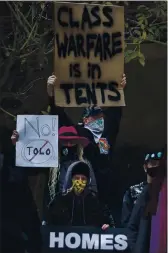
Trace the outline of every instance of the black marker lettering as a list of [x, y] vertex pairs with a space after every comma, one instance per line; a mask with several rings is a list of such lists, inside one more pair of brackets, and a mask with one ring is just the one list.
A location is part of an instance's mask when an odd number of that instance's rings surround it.
[[68, 42], [68, 38], [66, 34], [64, 32], [64, 37], [63, 42], [60, 42], [59, 34], [57, 34], [55, 35], [56, 41], [56, 43], [57, 47], [56, 45], [58, 55], [61, 59], [61, 57], [65, 58], [67, 53]]
[[106, 6], [104, 7], [103, 8], [103, 13], [105, 17], [106, 17], [108, 21], [103, 22], [103, 25], [106, 27], [112, 27], [113, 25], [112, 9], [112, 7]]
[[60, 89], [64, 90], [64, 92], [66, 99], [66, 103], [69, 104], [71, 103], [69, 90], [73, 88], [73, 84], [69, 83], [62, 83], [64, 84], [60, 84]]
[[57, 16], [58, 24], [59, 22], [60, 26], [64, 27], [68, 27], [68, 23], [67, 23], [63, 21], [62, 21], [61, 17], [63, 16], [64, 18], [64, 13], [68, 13], [68, 7], [66, 6], [61, 6], [58, 11]]
[[80, 34], [76, 34], [76, 38], [77, 52], [78, 56], [81, 56], [85, 57], [86, 54], [84, 50], [84, 36]]
[[33, 152], [36, 156], [38, 153], [38, 149], [36, 147], [33, 151]]
[[87, 103], [87, 98], [86, 97], [82, 97], [82, 93], [83, 93], [82, 89], [85, 88], [86, 88], [86, 84], [84, 83], [76, 83], [75, 86], [75, 95], [76, 103], [79, 105], [83, 103]]
[[42, 152], [42, 148], [40, 148], [39, 153], [40, 155], [44, 155], [44, 152]]
[[85, 23], [88, 23], [88, 28], [91, 29], [92, 29], [92, 24], [89, 14], [87, 7], [85, 6], [83, 11], [82, 18], [81, 29], [84, 30], [85, 30]]
[[121, 53], [122, 51], [122, 49], [121, 44], [122, 46], [121, 39], [121, 32], [115, 32], [117, 33], [113, 33], [112, 36], [112, 52], [114, 57], [115, 55]]
[[99, 6], [94, 6], [96, 7], [92, 7], [91, 12], [92, 16], [96, 18], [96, 19], [92, 24], [92, 26], [96, 27], [94, 26], [100, 26], [101, 24], [101, 20], [99, 14], [100, 9]]
[[49, 148], [46, 150], [46, 155], [50, 155], [51, 152]]
[[86, 37], [86, 45], [87, 51], [86, 49], [87, 53], [87, 57], [89, 60], [90, 56], [90, 52], [93, 48], [94, 50], [94, 47], [95, 43], [94, 43], [97, 37], [97, 35], [95, 34], [87, 34]]
[[107, 88], [107, 84], [103, 83], [97, 83], [97, 84], [96, 88], [99, 89], [100, 89], [101, 93], [101, 98], [103, 105], [105, 102], [105, 91]]
[[111, 45], [110, 36], [108, 33], [104, 33], [103, 36], [103, 41], [104, 55], [104, 60], [111, 59], [112, 55], [112, 51], [111, 53], [109, 46]]
[[121, 98], [121, 96], [119, 92], [116, 87], [118, 87], [118, 84], [115, 82], [110, 82], [109, 85], [109, 90], [117, 94], [115, 95], [117, 96], [114, 96], [108, 95], [108, 99], [111, 101], [119, 101]]
[[74, 21], [73, 18], [73, 8], [70, 8], [69, 11], [69, 23], [71, 28], [76, 28], [74, 27], [79, 28], [79, 22], [78, 21]]
[[80, 65], [81, 64], [78, 63], [74, 64], [74, 77], [79, 78], [81, 77], [80, 66]]
[[97, 104], [97, 100], [96, 96], [95, 85], [96, 84], [92, 83], [92, 90], [89, 84], [87, 84], [86, 89], [87, 96], [88, 100], [88, 103], [91, 104], [92, 103], [93, 104]]
[[80, 66], [80, 64], [78, 63], [74, 64], [70, 64], [69, 69], [70, 67], [70, 77], [74, 77], [78, 78], [81, 77]]
[[29, 156], [30, 154], [30, 149], [34, 147], [26, 147], [29, 149], [28, 153], [29, 151]]
[[100, 79], [101, 75], [101, 70], [99, 65], [97, 64], [91, 64], [89, 65], [90, 77], [93, 79]]
[[75, 39], [73, 35], [74, 34], [70, 35], [69, 39], [68, 52], [68, 57], [71, 53], [71, 51], [74, 55], [74, 57], [77, 57], [77, 52], [76, 48]]

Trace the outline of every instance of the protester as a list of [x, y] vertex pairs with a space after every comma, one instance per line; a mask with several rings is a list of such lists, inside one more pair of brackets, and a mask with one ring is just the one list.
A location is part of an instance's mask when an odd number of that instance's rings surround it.
[[1, 232], [1, 252], [8, 253], [23, 253], [27, 250], [28, 253], [32, 253], [41, 252], [41, 237], [40, 228], [41, 224], [38, 215], [36, 206], [34, 202], [32, 194], [29, 188], [28, 179], [27, 168], [22, 168], [15, 166], [15, 147], [11, 143], [10, 137], [11, 133], [9, 130], [6, 136], [4, 132], [4, 138], [2, 149], [3, 149], [4, 159], [3, 165], [1, 171], [1, 184]]
[[[77, 131], [76, 131], [75, 127], [71, 126], [67, 127], [66, 126], [62, 126], [59, 130], [59, 168], [50, 168], [49, 179], [49, 183], [50, 199], [52, 199], [56, 193], [56, 192], [61, 191], [62, 191], [66, 173], [68, 168], [73, 162], [78, 161], [84, 161], [83, 154], [83, 148], [87, 146], [89, 142], [87, 138], [78, 135]], [[94, 190], [97, 191], [97, 188], [94, 175], [92, 171], [92, 180], [94, 180], [94, 184], [95, 184]], [[57, 184], [57, 181], [59, 181], [59, 184]]]
[[[84, 156], [91, 164], [94, 170], [98, 186], [99, 196], [103, 202], [107, 202], [107, 193], [109, 190], [110, 182], [108, 182], [109, 178], [108, 171], [110, 167], [110, 162], [112, 155], [116, 139], [117, 134], [118, 134], [122, 111], [121, 107], [111, 107], [104, 111], [99, 107], [94, 106], [85, 109], [83, 116], [83, 126], [77, 124], [75, 127], [79, 135], [88, 138], [91, 143], [84, 148]], [[51, 109], [50, 114], [53, 115], [59, 115], [59, 126], [72, 126], [72, 122], [64, 111], [64, 109], [55, 105], [54, 88], [55, 82], [57, 78], [54, 74], [48, 78], [47, 85], [47, 90], [49, 97], [49, 101]], [[124, 88], [126, 84], [126, 77], [124, 74], [120, 85]]]
[[114, 222], [112, 216], [108, 210], [103, 210], [100, 205], [96, 193], [92, 190], [91, 185], [90, 169], [89, 165], [81, 161], [79, 161], [72, 164], [68, 169], [67, 175], [67, 179], [65, 180], [64, 191], [63, 193], [58, 193], [53, 201], [49, 205], [47, 212], [46, 219], [48, 225], [62, 225], [85, 226], [101, 226], [105, 230], [110, 226], [114, 227]]
[[[128, 231], [128, 239], [129, 245], [133, 253], [142, 253], [146, 252], [151, 253], [162, 253], [166, 252], [167, 245], [166, 247], [167, 230], [166, 226], [167, 214], [167, 194], [166, 187], [167, 183], [166, 176], [166, 156], [164, 155], [161, 160], [158, 161], [158, 153], [153, 153], [148, 155], [147, 162], [147, 173], [150, 180], [148, 184], [146, 184], [141, 194], [137, 200], [135, 204], [127, 227]], [[148, 166], [151, 162], [152, 166]]]
[[152, 168], [152, 169], [157, 166], [158, 166], [159, 160], [161, 160], [163, 156], [163, 152], [152, 152], [147, 154], [146, 154], [144, 163], [143, 167], [146, 174], [146, 181], [140, 183], [132, 186], [127, 190], [123, 198], [122, 215], [121, 219], [121, 223], [122, 227], [126, 227], [128, 224], [133, 208], [138, 198], [142, 192], [146, 184], [151, 182], [151, 178], [149, 169]]

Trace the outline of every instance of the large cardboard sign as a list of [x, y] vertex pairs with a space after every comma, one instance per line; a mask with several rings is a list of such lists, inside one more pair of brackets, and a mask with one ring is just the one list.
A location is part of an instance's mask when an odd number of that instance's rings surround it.
[[115, 6], [107, 5], [75, 4], [67, 3], [55, 3], [55, 71], [57, 78], [55, 92], [55, 101], [56, 105], [67, 107], [83, 107], [95, 104], [99, 106], [124, 106], [125, 104], [123, 90], [120, 85], [121, 79], [124, 72], [124, 8]]
[[52, 115], [17, 115], [17, 130], [19, 134], [19, 139], [16, 145], [16, 166], [25, 167], [58, 167], [58, 116]]
[[128, 245], [127, 230], [122, 228], [110, 228], [104, 231], [100, 228], [92, 227], [66, 227], [42, 226], [41, 230], [43, 238], [43, 253], [53, 253], [51, 252], [67, 253], [74, 252], [79, 253], [83, 252], [87, 253], [92, 252], [110, 253], [115, 252], [115, 253], [119, 252], [130, 253], [130, 250]]

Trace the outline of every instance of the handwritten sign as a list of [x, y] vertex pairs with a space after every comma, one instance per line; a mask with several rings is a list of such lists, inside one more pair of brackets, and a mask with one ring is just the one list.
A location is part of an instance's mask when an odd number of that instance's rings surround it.
[[102, 106], [125, 106], [124, 94], [120, 84], [122, 76], [124, 72], [124, 8], [115, 6], [105, 5], [99, 5], [68, 3], [55, 3], [55, 74], [57, 77], [55, 92], [56, 104], [60, 106], [69, 107], [80, 107], [95, 104]]
[[17, 115], [17, 130], [19, 134], [19, 140], [16, 144], [16, 166], [27, 167], [58, 167], [58, 116], [46, 115]]
[[61, 253], [69, 253], [73, 251], [78, 253], [83, 252], [102, 252], [100, 253], [109, 252], [119, 252], [130, 253], [128, 244], [127, 233], [126, 229], [118, 228], [111, 228], [104, 231], [100, 228], [92, 227], [66, 227], [42, 226], [41, 230], [43, 238], [43, 252], [46, 253], [58, 252]]

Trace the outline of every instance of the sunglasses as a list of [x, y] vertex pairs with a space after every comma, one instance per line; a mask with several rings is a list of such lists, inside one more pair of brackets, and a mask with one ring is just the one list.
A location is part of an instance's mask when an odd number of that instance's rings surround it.
[[163, 155], [163, 152], [156, 152], [158, 153], [147, 154], [145, 158], [145, 161], [152, 159], [161, 159]]

